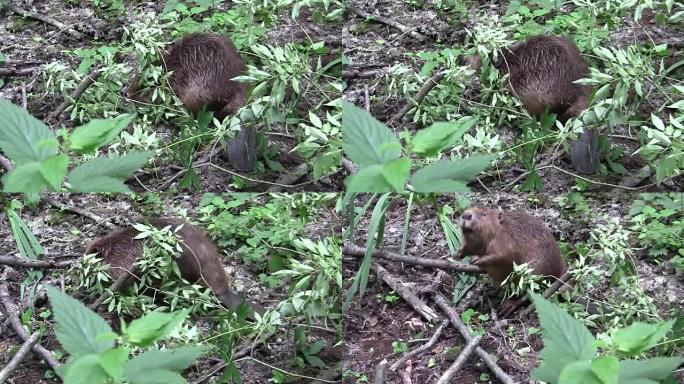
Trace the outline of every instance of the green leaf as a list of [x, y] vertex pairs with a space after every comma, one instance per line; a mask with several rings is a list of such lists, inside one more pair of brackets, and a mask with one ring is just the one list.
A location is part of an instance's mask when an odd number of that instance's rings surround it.
[[428, 127], [417, 132], [411, 142], [411, 152], [426, 157], [433, 157], [440, 153], [445, 148], [452, 146], [458, 142], [461, 138], [471, 127], [475, 125], [477, 121], [477, 117], [472, 117], [468, 116], [460, 119], [455, 122], [441, 122], [435, 123]]
[[88, 354], [73, 359], [66, 370], [64, 376], [64, 384], [103, 384], [108, 382], [109, 377], [103, 368], [100, 366], [99, 361], [100, 356], [97, 354]]
[[3, 185], [3, 192], [12, 193], [25, 193], [34, 192], [38, 193], [43, 191], [48, 185], [47, 181], [43, 177], [41, 171], [41, 162], [29, 162], [16, 165], [14, 169], [6, 175], [2, 177]]
[[43, 178], [48, 184], [53, 191], [59, 191], [61, 185], [67, 172], [67, 169], [69, 161], [69, 157], [65, 155], [62, 154], [46, 158], [41, 164], [40, 171]]
[[129, 114], [124, 114], [112, 119], [94, 119], [85, 124], [75, 128], [71, 134], [67, 137], [67, 147], [72, 150], [80, 154], [92, 153], [97, 148], [108, 143], [113, 139], [117, 137], [121, 131], [127, 127], [136, 116]]
[[557, 383], [560, 384], [603, 384], [594, 374], [591, 369], [591, 362], [587, 360], [585, 361], [576, 361], [565, 365], [559, 375]]
[[660, 357], [656, 358], [643, 360], [626, 360], [620, 361], [620, 365], [619, 384], [657, 384], [662, 380], [669, 376], [684, 360], [682, 357]]
[[404, 186], [409, 176], [411, 162], [409, 158], [401, 158], [389, 162], [383, 165], [383, 177], [392, 187], [395, 192], [400, 192], [404, 190]]
[[147, 347], [153, 345], [155, 341], [165, 336], [181, 323], [188, 315], [188, 309], [171, 313], [151, 312], [140, 318], [133, 320], [129, 326], [122, 331], [122, 337], [127, 341], [133, 345], [143, 347]]
[[54, 287], [46, 286], [46, 288], [53, 310], [55, 322], [55, 333], [64, 350], [77, 357], [83, 355], [103, 352], [113, 346], [112, 340], [104, 340], [97, 337], [103, 334], [112, 332], [110, 326], [99, 316], [79, 301], [63, 293]]
[[150, 370], [145, 372], [144, 375], [138, 376], [134, 378], [129, 378], [129, 383], [132, 384], [188, 384], [178, 373], [167, 370], [158, 369], [156, 370]]
[[384, 169], [383, 165], [378, 164], [365, 167], [360, 169], [355, 173], [345, 179], [346, 189], [347, 193], [358, 192], [388, 192], [392, 190], [392, 186], [385, 178], [383, 173]]
[[34, 161], [41, 161], [58, 153], [59, 144], [51, 130], [42, 122], [29, 114], [29, 113], [4, 99], [0, 99], [0, 120], [2, 123], [2, 129], [0, 129], [0, 149], [17, 165]]
[[164, 370], [180, 372], [188, 367], [203, 354], [207, 352], [210, 348], [203, 346], [186, 346], [171, 350], [153, 350], [145, 352], [128, 361], [124, 370], [126, 376], [132, 383], [137, 382], [144, 383], [148, 373], [152, 370]]
[[490, 165], [493, 160], [497, 158], [497, 155], [484, 155], [480, 156], [475, 156], [462, 160], [441, 160], [432, 163], [416, 171], [411, 177], [410, 182], [416, 192], [426, 193], [429, 192], [464, 192], [469, 190], [466, 184]]
[[122, 182], [137, 170], [143, 166], [152, 155], [152, 152], [133, 152], [124, 156], [118, 157], [96, 158], [79, 165], [70, 172], [68, 178], [70, 184], [73, 190], [77, 192], [127, 192], [128, 188]]
[[604, 356], [596, 359], [591, 363], [591, 369], [596, 377], [599, 379], [600, 383], [605, 384], [618, 384], [619, 372], [619, 362], [616, 356]]
[[342, 126], [343, 150], [351, 160], [362, 167], [377, 164], [381, 164], [399, 157], [401, 153], [401, 145], [398, 139], [390, 129], [361, 108], [359, 108], [348, 102], [342, 102], [342, 108], [343, 112], [342, 119]]
[[99, 358], [99, 364], [110, 377], [118, 381], [123, 377], [124, 367], [128, 359], [128, 353], [126, 349], [122, 347], [114, 349], [110, 349], [102, 353]]
[[565, 312], [559, 307], [553, 304], [538, 294], [530, 293], [541, 323], [544, 347], [540, 354], [542, 361], [541, 365], [533, 372], [533, 378], [547, 382], [557, 382], [561, 372], [566, 365], [574, 362], [583, 360], [587, 361], [594, 358], [597, 350], [595, 339], [584, 325]]
[[629, 356], [635, 356], [655, 346], [673, 326], [674, 320], [657, 324], [649, 324], [638, 322], [633, 323], [627, 327], [615, 331], [612, 337], [612, 341], [615, 348]]

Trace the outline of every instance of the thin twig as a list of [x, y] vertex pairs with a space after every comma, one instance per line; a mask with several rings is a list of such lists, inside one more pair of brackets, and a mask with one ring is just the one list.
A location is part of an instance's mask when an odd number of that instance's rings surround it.
[[[426, 267], [437, 268], [452, 271], [475, 273], [483, 273], [477, 266], [434, 259], [411, 256], [404, 256], [384, 250], [374, 250], [372, 256], [394, 261], [401, 262], [414, 265], [418, 265]], [[363, 257], [366, 251], [364, 248], [351, 245], [345, 245], [343, 249], [343, 254], [356, 257]]]
[[[563, 286], [570, 281], [571, 277], [570, 273], [567, 272], [557, 280], [550, 286], [546, 290], [543, 295], [546, 298], [548, 298], [562, 286]], [[522, 316], [525, 317], [529, 315], [536, 308], [531, 304], [522, 312]]]
[[465, 363], [470, 357], [481, 342], [482, 336], [478, 335], [470, 340], [454, 362], [443, 374], [437, 382], [437, 384], [446, 384], [450, 383], [455, 374], [460, 370]]
[[436, 344], [440, 337], [444, 329], [449, 323], [449, 319], [444, 319], [440, 325], [435, 331], [433, 335], [428, 342], [413, 350], [407, 353], [402, 357], [390, 366], [390, 371], [395, 371], [399, 366], [403, 365], [406, 361], [412, 357], [421, 353], [431, 348]]
[[124, 271], [111, 286], [102, 293], [95, 302], [90, 305], [90, 309], [95, 310], [110, 296], [112, 292], [119, 290], [128, 280], [130, 276], [135, 275], [138, 271], [138, 267], [139, 266], [135, 265], [131, 268], [130, 272]]
[[17, 367], [20, 362], [25, 358], [28, 353], [35, 345], [38, 341], [40, 337], [40, 331], [35, 331], [22, 345], [20, 349], [15, 353], [10, 362], [6, 364], [4, 368], [0, 372], [0, 384], [4, 383], [8, 379], [10, 375]]
[[83, 34], [70, 27], [59, 21], [48, 16], [44, 15], [31, 11], [25, 10], [13, 5], [5, 3], [4, 6], [13, 12], [25, 17], [33, 18], [48, 24], [52, 25], [60, 30], [66, 30], [69, 34], [78, 39], [83, 39]]
[[0, 77], [21, 76], [28, 76], [41, 69], [41, 67], [33, 67], [21, 68], [11, 67], [9, 68], [0, 68]]
[[[2, 278], [0, 285], [0, 302], [3, 306], [13, 328], [19, 337], [24, 341], [29, 339], [29, 335], [24, 328], [19, 317], [19, 311], [16, 305], [11, 300], [7, 286], [6, 279]], [[39, 344], [35, 344], [32, 349], [47, 362], [54, 371], [55, 371], [59, 368], [60, 364], [55, 358], [51, 352]]]
[[433, 88], [442, 80], [446, 73], [445, 71], [439, 71], [434, 73], [432, 77], [421, 87], [412, 100], [407, 100], [406, 104], [402, 107], [400, 111], [390, 118], [387, 125], [393, 125], [404, 117], [409, 111], [413, 105], [421, 101], [429, 92]]
[[439, 315], [413, 292], [409, 288], [406, 284], [391, 274], [376, 262], [372, 262], [371, 269], [376, 273], [377, 277], [384, 281], [388, 285], [414, 309], [418, 313], [429, 322], [434, 322], [439, 319]]
[[[460, 319], [459, 315], [453, 307], [449, 303], [447, 299], [440, 293], [434, 293], [434, 300], [438, 305], [447, 315], [451, 323], [461, 334], [466, 341], [470, 342], [473, 338], [465, 324]], [[507, 374], [483, 348], [478, 346], [475, 351], [480, 358], [500, 381], [505, 384], [514, 384], [516, 383], [512, 377]]]
[[86, 76], [72, 93], [52, 112], [48, 115], [48, 119], [53, 120], [58, 120], [58, 122], [61, 122], [60, 117], [66, 109], [80, 97], [85, 91], [91, 85], [98, 79], [101, 74], [99, 68], [95, 68]]
[[32, 268], [40, 269], [43, 268], [67, 268], [72, 264], [72, 260], [64, 260], [60, 261], [50, 260], [35, 260], [19, 258], [11, 256], [5, 255], [0, 255], [0, 265], [6, 265], [15, 267]]
[[90, 219], [94, 221], [99, 224], [102, 223], [110, 229], [118, 229], [118, 227], [107, 219], [105, 219], [93, 213], [83, 209], [71, 205], [67, 205], [46, 196], [43, 200], [50, 205], [58, 209], [70, 211]]
[[409, 33], [413, 37], [421, 41], [425, 40], [425, 36], [402, 24], [396, 21], [385, 18], [377, 15], [371, 14], [355, 7], [348, 5], [347, 4], [347, 8], [353, 13], [363, 18], [374, 20], [387, 25], [396, 29], [404, 33]]

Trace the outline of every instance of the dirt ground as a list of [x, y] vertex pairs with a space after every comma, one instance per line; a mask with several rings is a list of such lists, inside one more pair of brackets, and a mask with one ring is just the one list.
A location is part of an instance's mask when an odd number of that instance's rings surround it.
[[[348, 6], [371, 15], [377, 15], [407, 28], [405, 32], [382, 22], [367, 19], [350, 10], [350, 18], [343, 28], [344, 53], [349, 62], [346, 72], [347, 87], [344, 92], [345, 99], [361, 107], [368, 107], [371, 114], [382, 122], [388, 122], [406, 103], [405, 98], [388, 94], [387, 88], [389, 81], [386, 77], [389, 69], [401, 63], [418, 72], [423, 61], [419, 60], [415, 63], [411, 56], [423, 51], [438, 51], [443, 48], [458, 48], [464, 46], [466, 37], [465, 29], [473, 30], [478, 20], [475, 16], [479, 11], [489, 15], [503, 15], [509, 2], [457, 2], [468, 8], [468, 16], [456, 18], [445, 12], [438, 12], [434, 2], [376, 0], [371, 2], [350, 0]], [[657, 26], [646, 11], [644, 18], [638, 23], [628, 19], [624, 28], [615, 30], [610, 36], [611, 46], [623, 47], [652, 37], [658, 44], [666, 43], [679, 48], [684, 40], [684, 30]], [[520, 177], [525, 172], [522, 165], [505, 158], [469, 185], [474, 191], [483, 192], [493, 191], [510, 192], [521, 186], [525, 179]], [[613, 145], [623, 147], [625, 155], [618, 161], [629, 171], [624, 177], [612, 172], [607, 175], [590, 175], [588, 179], [607, 184], [620, 184], [625, 176], [630, 176], [646, 164], [638, 155], [631, 155], [638, 147], [635, 141], [624, 137], [635, 133], [624, 127], [617, 127], [611, 140]], [[545, 166], [540, 167], [539, 174], [543, 182], [543, 192], [553, 194], [568, 191], [575, 183], [575, 174], [565, 152], [553, 163], [561, 169]], [[652, 181], [643, 184], [640, 192], [669, 191], [680, 191], [684, 189], [684, 176], [680, 175], [659, 185], [649, 185]], [[507, 126], [501, 126], [498, 133], [504, 142], [504, 148], [509, 147], [520, 131]], [[420, 127], [407, 116], [401, 123], [397, 123], [392, 127], [397, 135], [405, 131], [415, 131]], [[556, 153], [556, 148], [550, 148], [538, 155], [536, 166], [547, 164]], [[455, 96], [464, 98], [463, 103], [478, 102], [477, 92], [467, 90], [464, 94]], [[656, 100], [645, 103], [643, 120], [648, 120]], [[667, 62], [674, 63], [682, 59], [682, 51], [675, 49]], [[594, 191], [611, 191], [611, 185], [598, 185], [589, 187]], [[424, 37], [423, 41], [411, 34], [415, 31]]]
[[[23, 219], [38, 239], [45, 251], [45, 258], [56, 260], [74, 260], [81, 257], [88, 243], [96, 238], [112, 231], [101, 222], [96, 222], [82, 215], [56, 209], [43, 203], [36, 209], [24, 208]], [[118, 226], [130, 225], [151, 214], [140, 200], [121, 194], [109, 197], [96, 195], [54, 194], [50, 198], [59, 203], [78, 207]], [[241, 260], [237, 247], [233, 249], [222, 249], [225, 269], [232, 287], [248, 300], [270, 308], [288, 297], [287, 285], [275, 290], [259, 282], [258, 274], [267, 272], [253, 270]], [[264, 363], [301, 374], [317, 376], [318, 372], [292, 365], [294, 357], [293, 335], [294, 327], [285, 324], [263, 344], [255, 346], [248, 355]], [[14, 373], [10, 382], [17, 383], [53, 383], [59, 380], [43, 378], [49, 367], [33, 354], [29, 354]], [[186, 211], [189, 218], [195, 218], [202, 195], [162, 197], [162, 204], [153, 214], [160, 216], [175, 216]], [[329, 209], [321, 209], [321, 218], [307, 225], [306, 236], [312, 240], [341, 233], [335, 213]], [[308, 336], [313, 340], [323, 340], [327, 344], [319, 354], [328, 367], [335, 367], [341, 358], [340, 346], [335, 347], [335, 334], [314, 326]], [[273, 369], [248, 358], [236, 362], [244, 383], [264, 383], [273, 377]], [[9, 351], [22, 343], [4, 317], [0, 314], [0, 365], [4, 365], [12, 355]], [[8, 277], [10, 294], [22, 312], [31, 306], [28, 295], [20, 293], [20, 285], [25, 277], [23, 269], [15, 269]], [[7, 218], [3, 215], [0, 219], [0, 255], [18, 256], [15, 242]], [[202, 358], [183, 375], [189, 382], [193, 382], [205, 374], [220, 361], [216, 359], [217, 355], [210, 353]], [[34, 328], [39, 325], [45, 326], [46, 333], [41, 344], [50, 350], [61, 350], [52, 330], [53, 325], [35, 315], [31, 321]], [[70, 274], [65, 270], [45, 270], [41, 283], [59, 286], [70, 281]], [[212, 316], [188, 319], [189, 324], [197, 327], [202, 334], [207, 335], [216, 325]], [[115, 330], [119, 328], [119, 318], [113, 313], [108, 313], [105, 305], [100, 307], [97, 312], [106, 318]], [[242, 339], [234, 351], [253, 344], [254, 340]], [[35, 303], [38, 308], [48, 306], [44, 296]], [[269, 197], [261, 196], [258, 201], [265, 203]], [[93, 300], [81, 297], [87, 305]], [[291, 382], [309, 382], [300, 378]], [[216, 376], [207, 382], [218, 382]]]
[[[384, 359], [391, 365], [404, 354], [393, 352], [393, 342], [405, 342], [409, 351], [423, 345], [432, 336], [440, 321], [430, 324], [371, 271], [367, 291], [360, 301], [357, 295], [345, 313], [344, 327], [345, 341], [345, 356], [343, 367], [347, 383], [359, 383], [358, 377], [363, 374], [372, 382], [376, 368]], [[529, 330], [541, 328], [536, 316], [523, 317], [520, 310], [508, 318], [494, 321], [487, 301], [482, 298], [483, 278], [479, 276], [477, 282], [454, 307], [461, 316], [470, 306], [480, 314], [489, 315], [488, 320], [479, 319], [477, 313], [471, 318], [470, 328], [485, 330], [480, 346], [495, 358], [502, 369], [520, 383], [531, 383], [530, 374], [540, 363], [538, 354], [543, 345], [540, 333], [532, 334]], [[473, 204], [510, 209], [521, 209], [541, 219], [549, 226], [555, 237], [572, 246], [588, 240], [590, 230], [615, 217], [623, 225], [629, 208], [638, 195], [624, 195], [618, 199], [602, 194], [588, 200], [593, 214], [585, 221], [578, 219], [568, 219], [567, 213], [560, 213], [551, 195], [474, 194], [468, 196]], [[417, 204], [412, 208], [406, 246], [406, 255], [435, 259], [456, 261], [451, 256], [434, 208], [455, 204], [452, 196], [441, 196], [433, 203]], [[466, 343], [459, 332], [451, 326], [446, 328], [436, 345], [412, 358], [395, 372], [387, 374], [387, 383], [395, 384], [404, 383], [398, 374], [403, 370], [409, 371], [413, 383], [434, 383], [453, 362]], [[653, 299], [661, 315], [684, 310], [681, 298], [684, 293], [684, 281], [670, 266], [656, 264], [646, 259], [644, 249], [634, 249], [633, 258], [636, 264], [640, 287]], [[440, 292], [450, 300], [459, 281], [459, 273], [390, 261], [374, 257], [373, 262], [379, 264], [421, 298], [443, 318], [444, 314], [431, 298], [433, 292]], [[383, 244], [379, 249], [399, 253], [407, 206], [405, 199], [398, 198], [393, 200], [387, 212]], [[453, 379], [452, 383], [500, 383], [478, 357], [472, 357]], [[352, 257], [345, 254], [342, 259], [345, 281], [350, 282], [359, 269], [361, 257]], [[359, 224], [350, 242], [365, 249], [370, 213]], [[591, 294], [591, 299], [599, 301], [611, 292], [607, 287], [597, 287]], [[501, 299], [491, 297], [492, 305], [497, 306]], [[453, 224], [458, 224], [458, 213], [451, 217]], [[360, 198], [356, 206], [364, 205], [365, 200]], [[679, 382], [684, 383], [684, 375], [679, 373]], [[598, 332], [590, 327], [592, 333]]]
[[[7, 62], [3, 68], [16, 71], [10, 76], [3, 77], [4, 85], [0, 84], [0, 97], [26, 108], [33, 116], [43, 121], [64, 101], [61, 96], [44, 92], [41, 85], [44, 81], [42, 72], [45, 65], [57, 61], [64, 63], [74, 69], [78, 67], [80, 59], [65, 55], [65, 51], [80, 48], [91, 48], [105, 44], [116, 44], [121, 41], [124, 28], [143, 15], [152, 12], [160, 13], [164, 6], [164, 2], [129, 2], [126, 16], [112, 22], [112, 18], [105, 18], [102, 11], [89, 2], [65, 2], [61, 0], [13, 2], [14, 6], [48, 16], [72, 28], [83, 35], [79, 38], [33, 18], [23, 18], [6, 8], [0, 9], [0, 35], [4, 36], [0, 44], [0, 52], [5, 55]], [[262, 173], [249, 173], [243, 174], [234, 171], [221, 153], [200, 164], [195, 163], [195, 169], [200, 181], [199, 192], [222, 192], [236, 189], [230, 185], [234, 177], [241, 177], [246, 181], [242, 191], [263, 191], [275, 187], [292, 192], [303, 191], [341, 191], [343, 176], [340, 171], [316, 180], [312, 179], [312, 164], [308, 164], [306, 176], [289, 181], [280, 180], [283, 175], [299, 174], [295, 170], [305, 165], [305, 160], [291, 150], [304, 138], [294, 136], [292, 130], [282, 124], [273, 124], [266, 136], [270, 147], [280, 147], [279, 153], [274, 159], [286, 169], [280, 173], [267, 169]], [[303, 9], [298, 20], [292, 20], [288, 12], [283, 13], [284, 20], [275, 28], [268, 31], [269, 44], [276, 44], [294, 41], [325, 41], [333, 56], [340, 45], [338, 28], [331, 24], [317, 24], [310, 13]], [[147, 191], [172, 190], [180, 179], [178, 173], [184, 169], [167, 159], [158, 158], [127, 183], [133, 191]], [[176, 141], [178, 128], [162, 124], [154, 127], [164, 146]], [[321, 100], [320, 93], [313, 92], [302, 98], [299, 108], [304, 118], [309, 110]], [[211, 151], [212, 147], [204, 146], [194, 157], [195, 161]], [[315, 86], [322, 88], [332, 79], [328, 76], [321, 76], [321, 83]], [[132, 102], [121, 94], [119, 103], [127, 106]], [[73, 127], [74, 123], [67, 120], [66, 127]], [[173, 177], [174, 183], [164, 184]], [[92, 87], [98, 87], [97, 81]]]

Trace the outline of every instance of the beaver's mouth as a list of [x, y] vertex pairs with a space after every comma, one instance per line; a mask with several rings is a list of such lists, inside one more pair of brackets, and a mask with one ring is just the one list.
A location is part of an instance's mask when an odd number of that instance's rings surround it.
[[469, 221], [463, 221], [461, 225], [461, 229], [463, 233], [469, 233], [473, 232], [473, 223]]

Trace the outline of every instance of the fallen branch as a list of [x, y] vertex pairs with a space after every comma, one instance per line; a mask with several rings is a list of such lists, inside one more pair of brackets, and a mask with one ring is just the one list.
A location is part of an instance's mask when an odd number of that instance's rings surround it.
[[[384, 250], [375, 250], [372, 254], [373, 257], [379, 257], [385, 259], [409, 264], [442, 269], [446, 270], [462, 272], [483, 273], [477, 266], [440, 260], [410, 256], [404, 256]], [[361, 247], [350, 245], [345, 245], [343, 249], [343, 254], [348, 256], [361, 257], [365, 256], [366, 250]]]
[[[567, 272], [562, 276], [550, 286], [546, 290], [543, 295], [546, 298], [548, 298], [562, 286], [569, 282], [571, 276], [569, 272]], [[529, 315], [536, 308], [531, 304], [522, 312], [522, 316], [525, 317]]]
[[393, 20], [388, 19], [377, 15], [371, 14], [355, 7], [347, 5], [347, 9], [353, 13], [363, 18], [377, 21], [381, 23], [397, 29], [403, 33], [408, 33], [413, 37], [421, 41], [425, 40], [425, 36], [402, 24]]
[[[19, 311], [16, 305], [11, 300], [7, 286], [6, 279], [2, 278], [0, 281], [4, 281], [0, 285], [0, 302], [4, 308], [6, 315], [7, 315], [14, 330], [20, 338], [24, 341], [28, 340], [30, 338], [23, 326], [19, 317]], [[46, 361], [53, 371], [56, 371], [60, 364], [55, 358], [52, 353], [41, 345], [37, 343], [32, 346], [32, 349], [41, 357]]]
[[406, 104], [393, 116], [392, 116], [388, 122], [388, 125], [393, 125], [405, 116], [410, 110], [414, 103], [420, 102], [429, 92], [433, 88], [442, 80], [446, 73], [445, 71], [440, 71], [434, 73], [432, 77], [420, 88], [413, 100], [407, 100]]
[[33, 268], [67, 268], [72, 264], [72, 260], [64, 260], [60, 261], [50, 260], [36, 260], [26, 259], [10, 256], [4, 255], [0, 255], [0, 265], [6, 265], [14, 267]]
[[81, 215], [94, 221], [99, 224], [102, 223], [110, 229], [118, 229], [118, 227], [107, 219], [105, 219], [95, 214], [83, 209], [70, 205], [66, 205], [59, 202], [48, 197], [42, 199], [50, 205], [58, 209], [63, 210], [70, 211], [77, 214]]
[[376, 262], [372, 262], [371, 269], [376, 273], [377, 277], [384, 281], [389, 286], [413, 308], [418, 313], [429, 322], [434, 322], [439, 319], [439, 315], [421, 299], [416, 295], [401, 281], [393, 276], [386, 270]]
[[21, 76], [26, 76], [30, 75], [36, 71], [40, 69], [40, 67], [35, 67], [21, 68], [11, 67], [9, 68], [0, 68], [0, 77]]
[[40, 337], [40, 331], [35, 331], [22, 345], [20, 349], [16, 352], [10, 361], [5, 366], [0, 372], [0, 384], [4, 383], [8, 379], [10, 375], [17, 367], [20, 362], [25, 358], [28, 353], [35, 345]]
[[102, 293], [94, 303], [89, 306], [90, 310], [95, 310], [112, 294], [110, 293], [116, 291], [120, 288], [127, 282], [130, 277], [135, 275], [138, 271], [138, 266], [134, 265], [131, 269], [131, 271], [122, 273], [112, 285]]
[[78, 39], [83, 39], [83, 33], [79, 32], [59, 21], [48, 16], [44, 15], [31, 11], [25, 10], [10, 4], [5, 3], [4, 7], [21, 16], [26, 17], [32, 18], [53, 26], [61, 30], [66, 30], [69, 34]]
[[449, 323], [449, 319], [444, 319], [433, 335], [428, 342], [417, 348], [407, 353], [402, 357], [390, 366], [390, 371], [395, 371], [399, 366], [403, 365], [406, 361], [412, 357], [421, 353], [429, 349], [436, 344], [440, 337], [444, 329]]
[[[461, 334], [468, 344], [473, 338], [465, 324], [460, 319], [459, 315], [446, 298], [440, 293], [435, 293], [433, 297], [435, 301], [446, 314], [452, 324]], [[475, 352], [485, 364], [500, 381], [505, 384], [514, 384], [516, 383], [511, 376], [510, 376], [499, 367], [494, 360], [483, 348], [478, 346], [475, 351]]]
[[95, 68], [86, 76], [72, 93], [52, 112], [48, 115], [48, 119], [53, 120], [57, 120], [60, 122], [59, 118], [68, 107], [78, 99], [85, 90], [96, 81], [99, 77], [101, 73], [98, 68]]
[[474, 351], [479, 345], [481, 341], [482, 336], [478, 335], [470, 340], [454, 362], [444, 373], [437, 382], [437, 384], [446, 384], [451, 383], [452, 379], [470, 357]]

